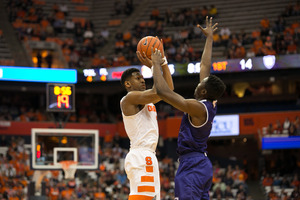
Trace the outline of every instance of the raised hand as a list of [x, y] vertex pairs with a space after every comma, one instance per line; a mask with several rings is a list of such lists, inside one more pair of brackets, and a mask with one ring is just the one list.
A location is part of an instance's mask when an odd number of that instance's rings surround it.
[[216, 24], [212, 25], [212, 16], [208, 21], [208, 16], [206, 16], [206, 28], [204, 28], [200, 25], [198, 23], [197, 27], [200, 28], [203, 33], [206, 37], [212, 37], [214, 32], [218, 29], [217, 27], [218, 23], [214, 23]]
[[151, 53], [152, 51], [151, 58], [151, 59], [153, 63], [153, 65], [157, 65], [156, 64], [160, 66], [162, 62], [162, 55], [160, 51], [160, 49], [159, 51], [156, 47], [154, 51], [152, 46], [151, 48]]
[[[163, 52], [162, 50], [161, 54], [163, 58], [165, 56], [164, 49], [163, 47]], [[163, 45], [163, 41], [164, 40], [160, 39], [162, 45]], [[157, 35], [156, 38], [158, 38]]]

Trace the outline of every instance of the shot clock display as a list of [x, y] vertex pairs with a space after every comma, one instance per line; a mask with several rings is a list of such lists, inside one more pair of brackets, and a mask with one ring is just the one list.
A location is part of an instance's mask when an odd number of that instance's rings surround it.
[[52, 112], [75, 112], [75, 86], [72, 84], [58, 84], [48, 83], [47, 86], [47, 111]]

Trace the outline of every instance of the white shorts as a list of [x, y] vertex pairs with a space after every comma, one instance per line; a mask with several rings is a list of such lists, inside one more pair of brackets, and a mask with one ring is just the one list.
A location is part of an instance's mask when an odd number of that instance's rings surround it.
[[125, 159], [125, 170], [128, 178], [130, 182], [130, 195], [141, 195], [153, 197], [160, 194], [160, 183], [159, 168], [157, 159], [155, 154], [150, 150], [142, 148], [135, 148], [130, 150]]

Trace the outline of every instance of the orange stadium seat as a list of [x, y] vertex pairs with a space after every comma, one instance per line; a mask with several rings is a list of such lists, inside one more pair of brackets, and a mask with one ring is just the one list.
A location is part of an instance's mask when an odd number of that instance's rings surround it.
[[23, 20], [18, 18], [19, 19], [14, 20], [16, 21], [12, 23], [14, 28], [19, 28], [23, 26]]
[[151, 20], [147, 22], [147, 26], [150, 27], [155, 25], [155, 21], [153, 20]]
[[57, 12], [55, 16], [56, 16], [56, 19], [63, 20], [65, 18], [65, 14], [64, 13], [59, 11], [60, 12]]
[[72, 2], [77, 3], [84, 3], [84, 0], [71, 0]]
[[35, 0], [32, 2], [36, 5], [45, 5], [47, 3], [45, 1], [41, 0]]
[[10, 59], [1, 59], [0, 61], [0, 65], [10, 66], [14, 66], [15, 64], [14, 60]]
[[147, 22], [145, 21], [141, 21], [139, 24], [140, 27], [146, 27], [147, 26]]
[[89, 11], [89, 7], [87, 6], [77, 6], [76, 5], [75, 10], [80, 11], [88, 12]]
[[111, 26], [119, 26], [121, 24], [121, 20], [119, 19], [115, 19], [113, 20], [109, 20], [108, 25]]

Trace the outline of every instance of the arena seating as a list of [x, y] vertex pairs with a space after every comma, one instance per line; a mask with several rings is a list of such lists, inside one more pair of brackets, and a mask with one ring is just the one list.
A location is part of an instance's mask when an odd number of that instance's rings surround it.
[[[300, 167], [299, 156], [299, 149], [274, 149], [272, 150], [263, 150], [260, 162], [261, 170], [260, 183], [261, 187], [264, 192], [266, 198], [271, 200], [280, 198], [283, 199], [299, 199], [299, 187], [300, 183], [299, 178], [299, 172]], [[266, 136], [272, 137], [273, 136], [283, 134], [287, 131], [287, 127], [295, 126], [299, 127], [299, 117], [290, 119], [286, 118], [284, 121], [276, 122], [276, 124], [273, 128], [274, 132], [268, 127], [269, 130], [267, 131]], [[277, 128], [281, 122], [282, 129]]]
[[[202, 9], [203, 6], [207, 6], [214, 5], [218, 8], [218, 15], [215, 20], [215, 21], [219, 23], [219, 30], [223, 27], [229, 27], [232, 33], [238, 33], [243, 29], [247, 34], [251, 34], [251, 32], [260, 26], [260, 20], [265, 16], [267, 16], [271, 24], [276, 20], [278, 15], [283, 12], [288, 3], [296, 4], [296, 0], [287, 3], [287, 2], [278, 0], [274, 1], [270, 0], [264, 1], [255, 0], [257, 1], [244, 1], [242, 2], [235, 0], [229, 2], [224, 5], [224, 2], [219, 0], [211, 1], [209, 5], [205, 2], [190, 0], [184, 1], [177, 0], [173, 1], [158, 1], [154, 4], [149, 3], [146, 1], [141, 2], [140, 6], [145, 8], [143, 12], [137, 13], [135, 18], [127, 25], [126, 29], [131, 29], [137, 24], [144, 21], [149, 21], [151, 12], [154, 8], [158, 8], [160, 12], [159, 18], [164, 18], [165, 13], [168, 8], [175, 12], [183, 8], [197, 8]], [[176, 26], [178, 27], [170, 26], [166, 26], [164, 29], [164, 35], [172, 35], [176, 32], [189, 27], [185, 26]], [[225, 58], [226, 47], [215, 47], [213, 53], [214, 58]], [[189, 42], [191, 43], [195, 50], [199, 50], [203, 48], [204, 40], [195, 39]], [[106, 52], [114, 52], [111, 50], [113, 46], [104, 48]], [[126, 24], [126, 21], [122, 22]]]
[[7, 45], [7, 42], [4, 36], [3, 35], [2, 30], [0, 30], [0, 65], [7, 65], [12, 66], [14, 65], [14, 61]]
[[[125, 5], [125, 1], [121, 1], [113, 0], [115, 1], [108, 0], [104, 0], [100, 3], [94, 2], [91, 12], [91, 14], [90, 18], [93, 22], [95, 26], [95, 32], [99, 33], [104, 27], [108, 29], [112, 36], [114, 36], [116, 32], [116, 31], [123, 22], [125, 20], [127, 20], [128, 16], [124, 12]], [[139, 5], [140, 1], [133, 1], [133, 8], [135, 8]], [[116, 13], [116, 6], [120, 7], [119, 13]], [[114, 5], [117, 4], [119, 5]]]
[[[180, 13], [182, 9], [189, 9], [193, 12], [200, 12], [205, 5], [209, 9], [213, 4], [217, 9], [217, 13], [215, 21], [219, 23], [219, 28], [228, 27], [232, 34], [240, 34], [241, 31], [249, 37], [252, 31], [260, 27], [260, 21], [266, 16], [270, 22], [271, 27], [279, 15], [281, 15], [289, 4], [296, 5], [296, 0], [288, 2], [277, 0], [275, 2], [270, 0], [264, 1], [246, 1], [240, 2], [236, 0], [232, 0], [225, 5], [219, 0], [215, 0], [209, 3], [189, 0], [183, 2], [178, 0], [172, 1], [160, 1], [153, 3], [146, 1], [129, 1], [112, 1], [104, 0], [100, 4], [92, 0], [65, 0], [58, 2], [51, 0], [35, 0], [33, 5], [42, 7], [44, 17], [53, 15], [53, 8], [61, 6], [67, 8], [67, 14], [64, 18], [83, 24], [89, 20], [93, 25], [92, 30], [95, 38], [90, 42], [75, 41], [75, 50], [78, 52], [80, 61], [75, 64], [69, 64], [69, 67], [90, 67], [96, 52], [98, 57], [105, 57], [110, 60], [107, 65], [117, 65], [120, 63], [113, 63], [113, 59], [117, 57], [121, 59], [122, 55], [117, 55], [114, 51], [116, 41], [115, 37], [118, 32], [123, 33], [134, 29], [134, 27], [142, 23], [155, 23], [155, 20], [151, 19], [151, 14], [153, 10], [157, 8], [159, 12], [157, 17], [162, 23], [162, 33], [164, 37], [179, 34], [181, 30], [192, 31], [197, 22], [176, 26], [166, 23], [166, 12], [169, 8], [174, 15]], [[188, 39], [187, 44], [198, 54], [190, 59], [198, 59], [204, 45], [204, 39], [199, 36]], [[61, 44], [66, 44], [65, 39], [74, 39], [75, 33], [73, 32], [60, 31], [55, 34], [55, 38], [48, 38], [48, 41], [54, 41], [53, 39]], [[228, 55], [228, 48], [225, 44], [214, 47], [213, 56], [214, 59], [225, 59]], [[104, 28], [108, 28], [109, 36], [108, 40], [104, 42], [99, 40], [98, 36]], [[139, 61], [127, 57], [133, 57], [132, 53], [125, 49], [125, 61], [129, 59], [129, 64], [135, 64]], [[300, 18], [297, 16], [286, 22], [288, 26], [294, 21]], [[252, 43], [248, 43], [243, 45], [246, 51], [252, 47]], [[71, 55], [64, 53], [67, 61], [69, 61]], [[128, 4], [130, 4], [130, 11], [126, 10]], [[38, 37], [30, 37], [31, 40], [36, 40]], [[128, 63], [124, 61], [123, 65]], [[5, 0], [6, 3], [11, 1]], [[71, 52], [73, 52], [73, 46]], [[11, 22], [16, 25], [13, 21]]]

